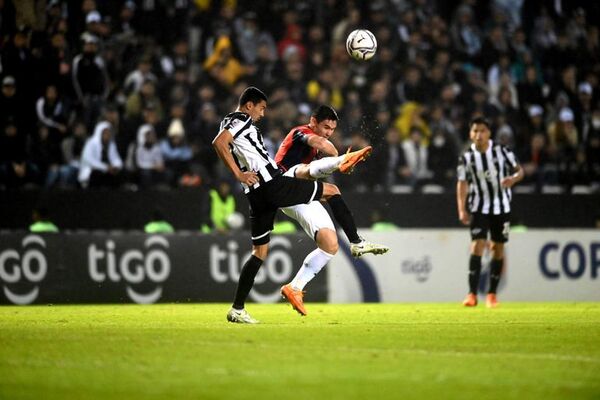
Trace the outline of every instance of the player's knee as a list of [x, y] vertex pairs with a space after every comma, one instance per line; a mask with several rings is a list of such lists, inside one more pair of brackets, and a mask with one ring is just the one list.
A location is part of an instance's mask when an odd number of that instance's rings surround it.
[[478, 256], [482, 256], [485, 248], [485, 241], [483, 240], [473, 240], [471, 246], [471, 254]]
[[309, 165], [305, 164], [303, 164], [296, 168], [294, 174], [296, 178], [305, 179], [312, 179], [312, 177], [310, 173]]
[[492, 242], [490, 248], [492, 256], [495, 259], [502, 259], [504, 255], [504, 244], [502, 243]]
[[323, 193], [322, 198], [327, 199], [336, 195], [342, 194], [341, 193], [339, 189], [336, 185], [328, 183], [323, 183]]
[[265, 245], [253, 245], [252, 250], [252, 255], [264, 261], [266, 258], [268, 254], [268, 244], [263, 244]]
[[337, 239], [337, 235], [335, 231], [330, 229], [325, 228], [318, 231], [316, 238], [317, 246], [322, 250], [330, 254], [335, 255], [339, 248], [338, 240]]

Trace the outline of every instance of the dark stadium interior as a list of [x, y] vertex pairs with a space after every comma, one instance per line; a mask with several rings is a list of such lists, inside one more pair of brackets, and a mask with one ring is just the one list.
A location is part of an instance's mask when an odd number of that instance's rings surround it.
[[[401, 227], [458, 227], [454, 199], [456, 157], [468, 143], [468, 120], [482, 113], [492, 121], [493, 139], [513, 148], [526, 172], [525, 181], [515, 188], [515, 219], [529, 226], [592, 227], [600, 217], [600, 4], [596, 2], [523, 1], [521, 7], [511, 7], [512, 1], [377, 0], [373, 1], [101, 1], [22, 1], [0, 0], [0, 126], [0, 229], [27, 229], [33, 208], [44, 205], [62, 229], [141, 229], [154, 208], [159, 205], [177, 229], [196, 230], [206, 221], [208, 208], [206, 191], [232, 176], [222, 168], [211, 145], [222, 117], [234, 109], [240, 92], [250, 84], [262, 88], [270, 98], [267, 116], [259, 125], [269, 151], [274, 152], [290, 127], [307, 122], [312, 108], [324, 102], [339, 110], [341, 120], [333, 140], [340, 152], [372, 144], [374, 155], [351, 175], [331, 178], [346, 194], [361, 227], [368, 227], [373, 206]], [[110, 122], [122, 167], [107, 179], [86, 179], [79, 169], [85, 144], [102, 122]], [[377, 55], [368, 62], [353, 61], [345, 51], [346, 34], [357, 28], [371, 29], [378, 41]], [[165, 162], [163, 171], [136, 156], [137, 147], [153, 148]], [[234, 181], [239, 212], [248, 213]]]

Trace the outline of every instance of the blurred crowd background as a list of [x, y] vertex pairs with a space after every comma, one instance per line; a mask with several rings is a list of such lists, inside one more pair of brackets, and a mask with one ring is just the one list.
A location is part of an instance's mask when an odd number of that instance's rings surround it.
[[[272, 156], [291, 127], [307, 123], [314, 106], [327, 103], [337, 109], [341, 119], [333, 139], [340, 152], [373, 144], [373, 156], [352, 175], [333, 178], [344, 190], [375, 191], [453, 191], [457, 156], [468, 144], [468, 121], [481, 113], [493, 122], [493, 139], [514, 148], [527, 174], [522, 190], [548, 192], [597, 192], [600, 188], [600, 49], [599, 44], [600, 2], [497, 0], [488, 1], [398, 0], [345, 1], [333, 0], [266, 1], [156, 0], [120, 1], [0, 0], [0, 190], [25, 187], [60, 188], [112, 187], [130, 189], [154, 187], [215, 186], [231, 177], [223, 170], [211, 146], [223, 116], [235, 109], [239, 93], [250, 84], [263, 89], [269, 97], [267, 116], [259, 125]], [[352, 60], [345, 51], [346, 34], [357, 28], [371, 29], [378, 41], [378, 53], [369, 63]]]

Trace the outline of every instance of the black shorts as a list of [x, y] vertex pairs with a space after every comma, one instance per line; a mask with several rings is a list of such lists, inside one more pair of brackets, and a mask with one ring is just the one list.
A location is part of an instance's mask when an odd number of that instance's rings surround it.
[[470, 227], [471, 236], [472, 240], [488, 240], [488, 232], [490, 232], [492, 241], [498, 243], [503, 243], [508, 242], [510, 226], [510, 214], [493, 215], [489, 214], [473, 213], [471, 218]]
[[299, 179], [281, 175], [255, 189], [246, 194], [250, 204], [250, 221], [251, 225], [252, 241], [254, 245], [261, 245], [270, 242], [270, 232], [273, 228], [273, 224], [276, 213], [279, 208], [292, 206], [298, 204], [307, 204], [312, 201], [321, 199], [323, 191], [323, 183], [318, 181]]

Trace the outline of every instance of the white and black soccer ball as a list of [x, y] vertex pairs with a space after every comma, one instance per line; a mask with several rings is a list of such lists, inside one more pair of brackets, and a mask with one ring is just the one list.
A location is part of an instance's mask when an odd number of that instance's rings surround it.
[[349, 55], [357, 60], [365, 61], [371, 59], [375, 54], [377, 50], [377, 41], [373, 33], [368, 30], [362, 29], [358, 29], [351, 32], [348, 36], [346, 42], [346, 48]]

